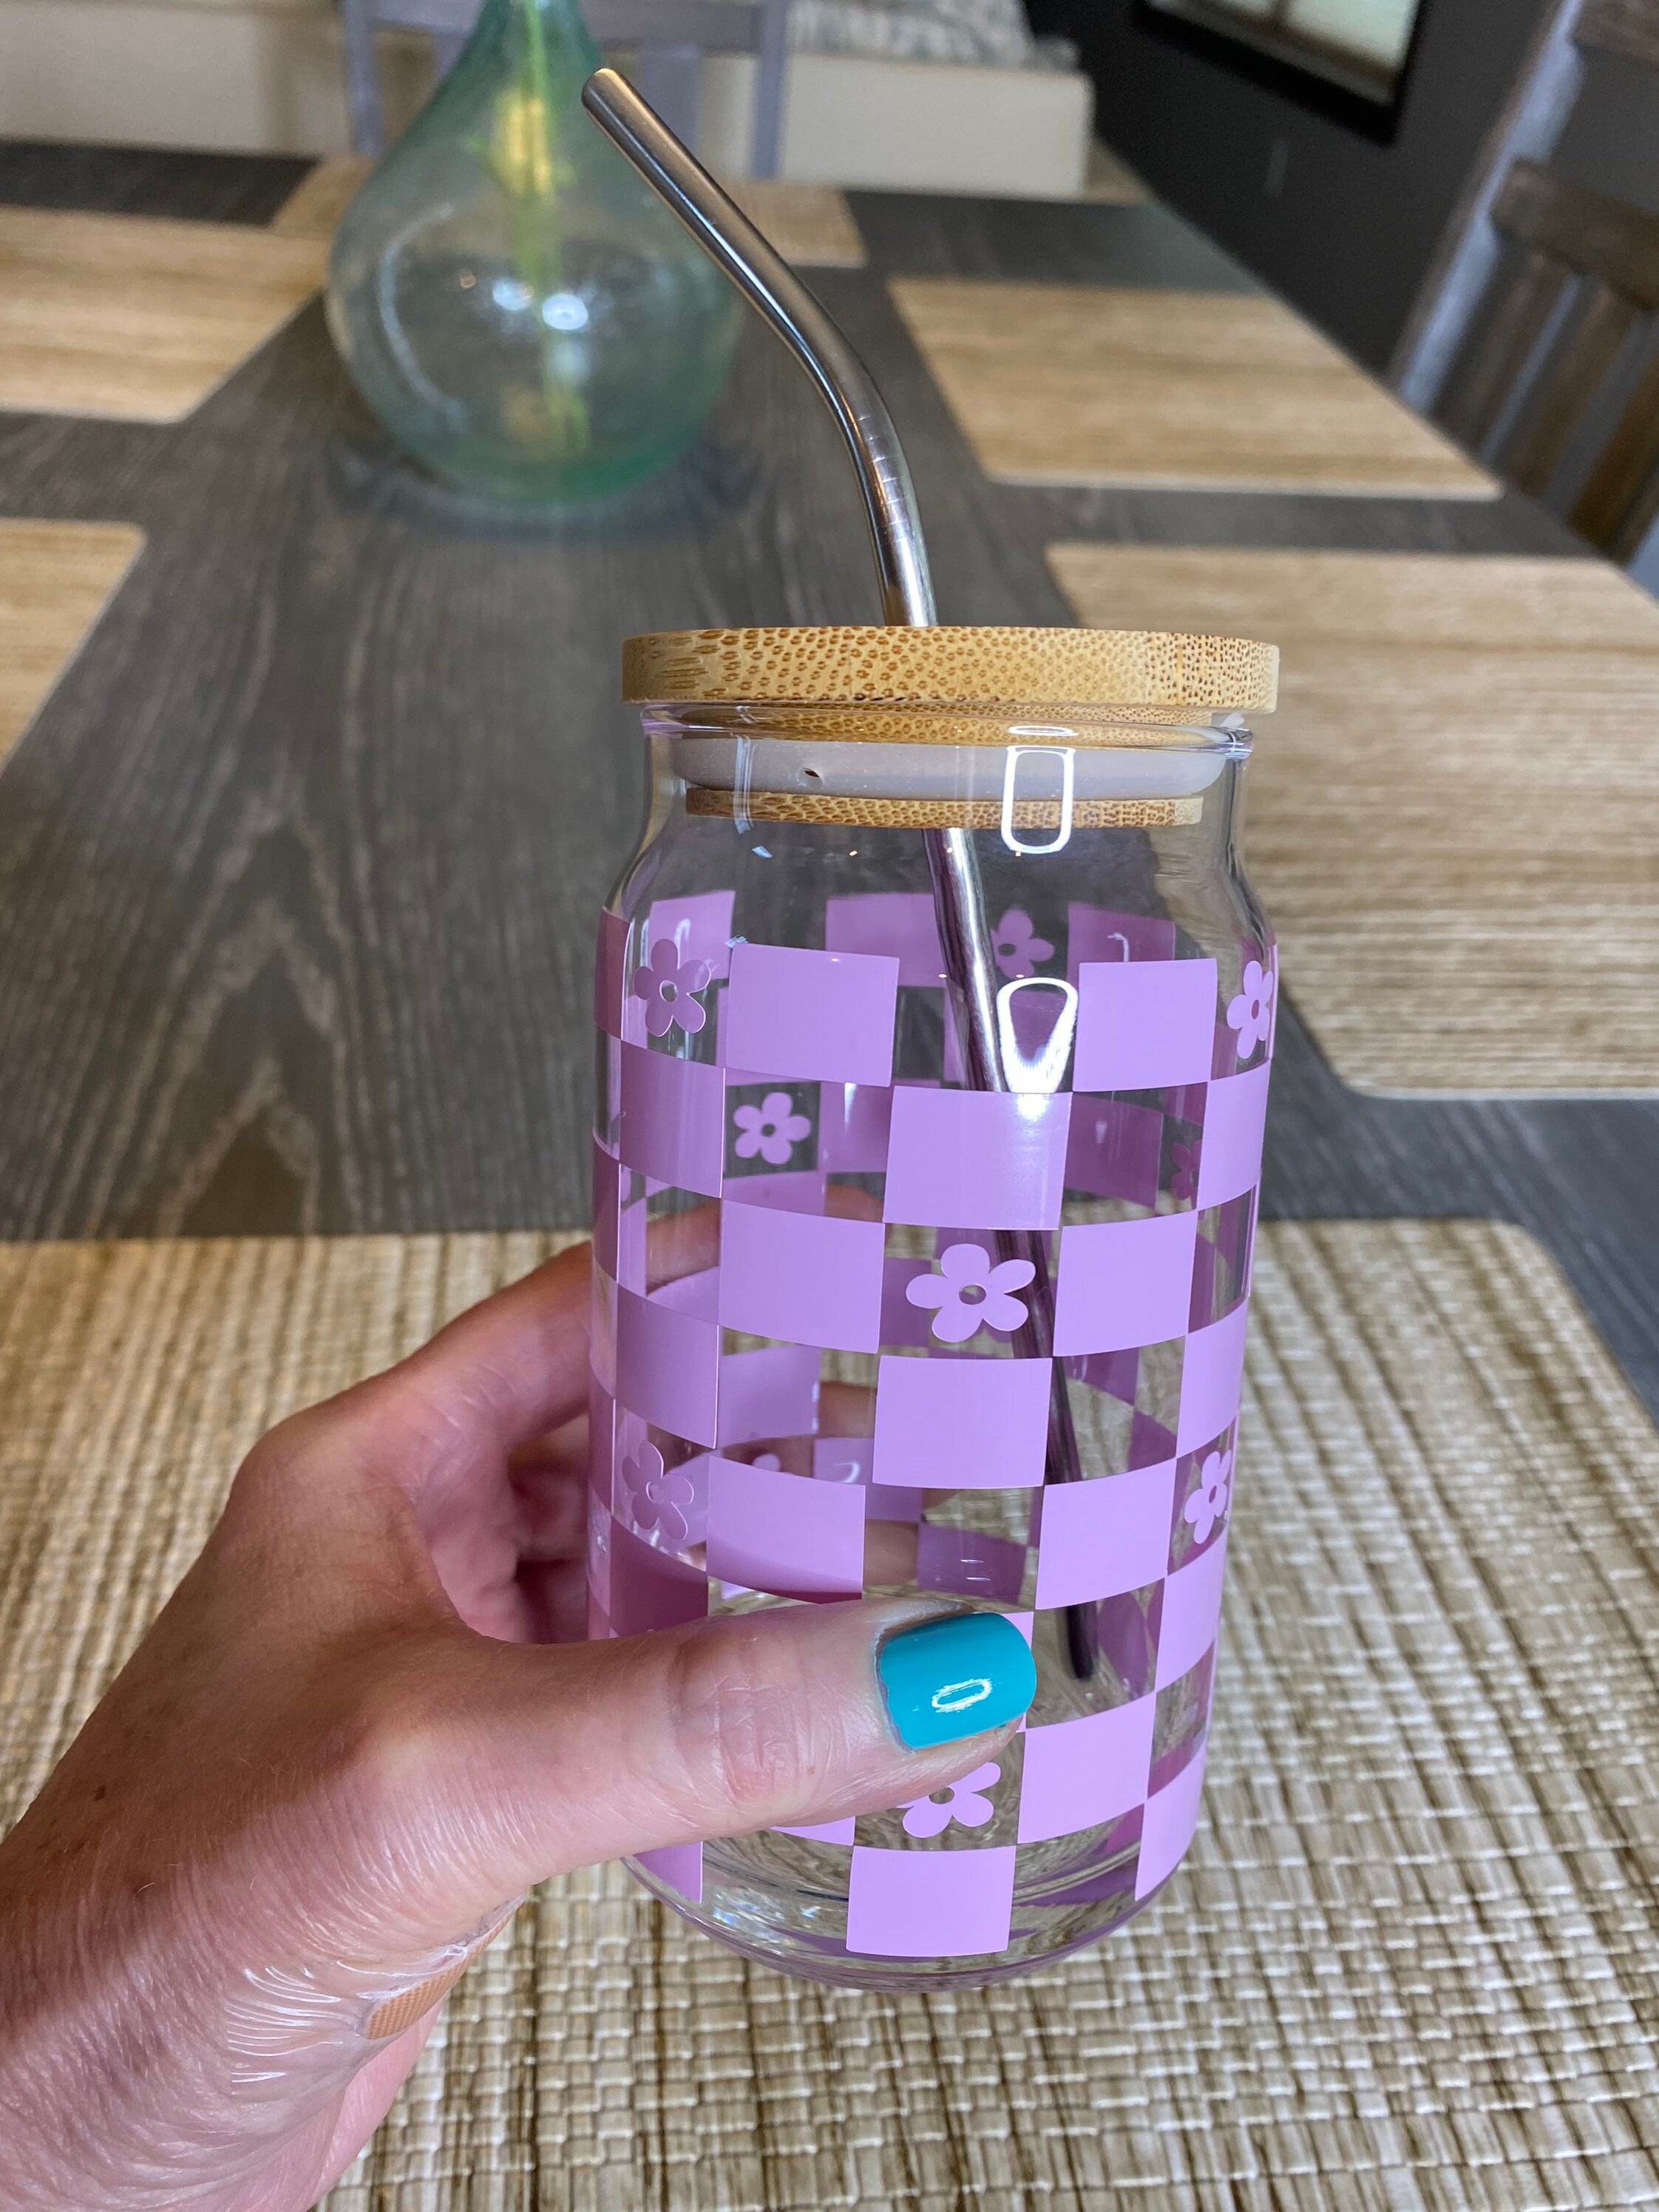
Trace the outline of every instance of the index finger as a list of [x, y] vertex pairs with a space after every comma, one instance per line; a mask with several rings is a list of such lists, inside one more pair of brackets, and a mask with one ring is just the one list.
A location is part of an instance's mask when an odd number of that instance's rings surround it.
[[299, 1419], [301, 1425], [324, 1415], [337, 1427], [346, 1422], [368, 1460], [380, 1466], [406, 1490], [418, 1490], [434, 1476], [498, 1467], [520, 1444], [572, 1421], [587, 1405], [591, 1245], [585, 1241], [553, 1257], [527, 1275], [464, 1312], [407, 1358]]

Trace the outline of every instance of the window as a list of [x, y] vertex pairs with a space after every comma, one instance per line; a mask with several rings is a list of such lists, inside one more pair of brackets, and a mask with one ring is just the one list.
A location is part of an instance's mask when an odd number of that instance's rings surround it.
[[1374, 136], [1390, 137], [1424, 0], [1140, 0], [1139, 16], [1143, 24], [1331, 112], [1337, 112]]

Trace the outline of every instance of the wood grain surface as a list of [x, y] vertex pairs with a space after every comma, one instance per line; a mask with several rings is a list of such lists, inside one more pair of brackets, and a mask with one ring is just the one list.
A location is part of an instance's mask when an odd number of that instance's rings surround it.
[[1578, 43], [1618, 55], [1649, 68], [1659, 67], [1659, 8], [1653, 0], [1587, 0], [1573, 34]]
[[141, 548], [143, 534], [127, 526], [0, 520], [0, 768], [82, 642]]
[[[454, 1993], [404, 2096], [327, 2212], [819, 2212], [836, 2207], [988, 2212], [1508, 2212], [1643, 2205], [1659, 2194], [1659, 2094], [1648, 2033], [1659, 1996], [1659, 1726], [1653, 1699], [1659, 1438], [1553, 1265], [1525, 1235], [1484, 1223], [1270, 1224], [1258, 1246], [1230, 1579], [1203, 1822], [1188, 1863], [1134, 1929], [1054, 1968], [986, 1991], [894, 1999], [787, 1981], [698, 1936], [611, 1868], [545, 1885]], [[270, 1421], [391, 1361], [561, 1240], [526, 1235], [0, 1247], [0, 1824], [25, 1802], [201, 1543], [240, 1456]]]
[[314, 165], [304, 157], [213, 153], [167, 148], [62, 143], [41, 140], [0, 139], [0, 204], [225, 222], [266, 224]]
[[1659, 307], [1659, 214], [1578, 184], [1534, 160], [1522, 159], [1510, 167], [1493, 204], [1492, 221], [1499, 232], [1612, 289], [1637, 306], [1650, 311]]
[[[805, 265], [860, 267], [866, 259], [864, 246], [844, 193], [832, 185], [780, 179], [727, 180], [726, 189], [741, 209], [790, 262]], [[339, 220], [374, 165], [369, 156], [336, 156], [318, 164], [273, 217], [270, 228], [280, 234], [331, 240]]]
[[1158, 203], [1030, 202], [915, 192], [888, 194], [854, 191], [848, 196], [873, 261], [896, 273], [1062, 283], [1073, 283], [1253, 293], [1259, 289], [1251, 275], [1216, 245]]
[[331, 240], [340, 219], [375, 164], [372, 155], [340, 155], [319, 161], [301, 180], [270, 219], [270, 229], [281, 235]]
[[1123, 206], [1137, 206], [1146, 204], [1150, 197], [1139, 175], [1097, 139], [1091, 143], [1088, 155], [1082, 198], [1088, 202]]
[[1012, 482], [1203, 486], [1490, 498], [1497, 484], [1284, 305], [1264, 296], [910, 279], [893, 283], [896, 302], [987, 473]]
[[1659, 1024], [1650, 1014], [1659, 960], [1659, 731], [1649, 705], [1659, 693], [1659, 605], [1620, 573], [1598, 563], [1430, 556], [1158, 551], [1069, 544], [1053, 549], [1054, 569], [1080, 619], [1094, 624], [1167, 622], [1279, 637], [1283, 667], [1279, 713], [1259, 724], [1246, 830], [1249, 870], [1280, 933], [1287, 989], [1343, 1080], [1371, 1093], [1659, 1091]]
[[321, 283], [325, 260], [316, 242], [228, 226], [0, 205], [0, 407], [155, 422], [173, 422], [189, 412], [302, 305]]
[[[642, 819], [642, 746], [619, 697], [621, 637], [651, 628], [878, 619], [863, 517], [836, 430], [780, 346], [751, 326], [702, 445], [680, 471], [614, 510], [557, 522], [515, 520], [434, 492], [404, 465], [354, 398], [312, 305], [177, 428], [18, 413], [0, 417], [0, 513], [137, 526], [148, 548], [10, 760], [0, 796], [0, 1234], [12, 1237], [508, 1228], [586, 1217], [592, 918]], [[885, 277], [927, 273], [1212, 288], [1249, 280], [1166, 210], [853, 194], [870, 268], [815, 272], [811, 283], [875, 374], [907, 442], [947, 622], [1063, 623], [1073, 618], [1045, 557], [1054, 543], [1542, 554], [1571, 562], [1583, 550], [1559, 524], [1519, 498], [1451, 501], [1004, 486], [981, 473], [885, 293]], [[1291, 1005], [1279, 1022], [1265, 1207], [1280, 1216], [1493, 1215], [1525, 1223], [1547, 1242], [1626, 1370], [1659, 1407], [1659, 1109], [1629, 1102], [1401, 1102], [1357, 1097], [1312, 1048]], [[90, 197], [131, 207], [154, 185], [161, 155], [78, 149], [72, 167]], [[234, 171], [189, 160], [166, 172], [171, 213], [235, 216]], [[0, 149], [0, 188], [35, 189], [40, 149]], [[273, 213], [272, 164], [248, 165], [246, 207]]]
[[866, 259], [865, 246], [845, 193], [833, 185], [782, 179], [727, 179], [726, 188], [736, 203], [787, 259], [796, 264], [848, 268], [863, 267]]

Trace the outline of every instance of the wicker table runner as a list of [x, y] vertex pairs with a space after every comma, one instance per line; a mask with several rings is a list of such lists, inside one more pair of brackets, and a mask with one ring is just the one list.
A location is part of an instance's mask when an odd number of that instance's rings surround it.
[[79, 648], [143, 545], [143, 533], [126, 525], [0, 519], [0, 767]]
[[1339, 1073], [1365, 1092], [1576, 1093], [1659, 1090], [1659, 1024], [1652, 1013], [1659, 963], [1659, 738], [1651, 707], [1659, 690], [1659, 605], [1619, 572], [1600, 562], [1514, 557], [1167, 550], [1068, 544], [1051, 549], [1051, 565], [1082, 622], [1104, 627], [1211, 629], [1273, 639], [1282, 646], [1281, 710], [1262, 722], [1251, 775], [1245, 842], [1249, 870], [1283, 939], [1286, 988]]
[[282, 235], [330, 241], [343, 214], [374, 167], [374, 156], [341, 154], [321, 161], [305, 176], [271, 219], [270, 230]]
[[[805, 265], [861, 267], [866, 259], [863, 241], [844, 193], [831, 185], [781, 179], [730, 180], [726, 188], [788, 261]], [[330, 240], [341, 216], [374, 165], [368, 157], [345, 155], [324, 161], [307, 176], [273, 219], [270, 228], [282, 234]]]
[[0, 408], [163, 422], [183, 418], [287, 321], [322, 283], [325, 255], [317, 240], [249, 227], [0, 206]]
[[[1196, 2212], [1629, 2206], [1659, 2199], [1659, 2081], [1649, 2036], [1659, 2002], [1659, 1637], [1658, 1438], [1549, 1261], [1519, 1231], [1483, 1224], [1271, 1224], [1260, 1244], [1247, 1390], [1244, 1480], [1205, 1822], [1187, 1868], [1135, 1929], [1050, 1972], [982, 1993], [892, 2002], [792, 1982], [711, 1946], [608, 1869], [548, 1885], [459, 1988], [404, 2096], [329, 2212], [825, 2212], [830, 2209]], [[272, 1419], [413, 1345], [457, 1306], [532, 1263], [557, 1238], [478, 1237], [0, 1247], [0, 1818], [15, 1814], [203, 1536], [237, 1456]]]
[[1262, 295], [913, 278], [891, 282], [892, 297], [982, 468], [993, 477], [1018, 483], [1217, 488], [1476, 498], [1496, 495], [1497, 483], [1281, 303]]

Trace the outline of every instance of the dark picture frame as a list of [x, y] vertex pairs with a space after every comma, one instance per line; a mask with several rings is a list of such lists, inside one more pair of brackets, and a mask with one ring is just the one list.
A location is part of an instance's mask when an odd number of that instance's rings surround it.
[[1133, 0], [1134, 27], [1168, 45], [1210, 62], [1382, 145], [1395, 143], [1425, 21], [1435, 0], [1419, 0], [1407, 48], [1390, 81], [1367, 86], [1364, 68], [1333, 48], [1327, 56], [1291, 39], [1276, 40], [1270, 27], [1259, 30], [1213, 0]]

